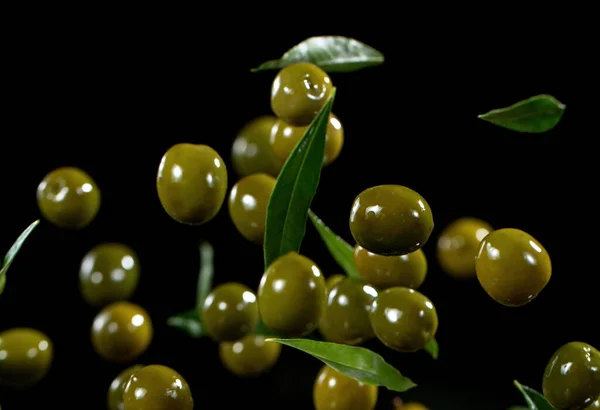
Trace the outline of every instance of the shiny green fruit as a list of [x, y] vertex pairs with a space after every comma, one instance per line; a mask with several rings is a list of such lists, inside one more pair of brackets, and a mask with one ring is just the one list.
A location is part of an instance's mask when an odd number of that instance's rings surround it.
[[136, 372], [129, 380], [124, 390], [123, 394], [124, 410], [192, 410], [194, 407], [194, 402], [190, 388], [186, 380], [176, 371], [168, 367], [161, 365], [150, 365], [144, 367]]
[[254, 377], [266, 373], [275, 365], [279, 358], [281, 351], [282, 345], [278, 343], [273, 343], [265, 342], [266, 337], [262, 335], [256, 335], [250, 334], [239, 340], [234, 342], [223, 342], [219, 344], [219, 356], [223, 366], [233, 374], [240, 377]]
[[279, 174], [281, 167], [280, 161], [275, 157], [269, 142], [271, 130], [277, 119], [275, 116], [270, 115], [268, 116], [260, 116], [250, 121], [240, 130], [233, 143], [231, 157], [234, 170], [240, 178], [257, 173], [265, 173], [274, 177]]
[[13, 388], [26, 388], [36, 384], [46, 377], [49, 372], [53, 361], [54, 351], [53, 344], [47, 335], [35, 329], [27, 328], [11, 328], [0, 333], [0, 385]]
[[126, 386], [133, 374], [139, 370], [144, 366], [141, 365], [133, 365], [120, 372], [111, 383], [108, 391], [107, 400], [108, 410], [123, 410], [125, 409], [123, 401], [123, 393]]
[[378, 387], [375, 385], [368, 385], [351, 378], [333, 369], [327, 365], [323, 365], [315, 380], [313, 387], [313, 402], [315, 410], [374, 410], [377, 403], [378, 395]]

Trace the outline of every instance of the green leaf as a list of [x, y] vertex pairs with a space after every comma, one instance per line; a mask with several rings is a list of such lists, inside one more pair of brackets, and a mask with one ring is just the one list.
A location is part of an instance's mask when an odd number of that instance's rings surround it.
[[384, 60], [383, 54], [372, 47], [354, 39], [341, 36], [319, 36], [309, 38], [296, 45], [283, 54], [282, 58], [275, 60], [270, 60], [251, 70], [253, 72], [268, 70], [280, 69], [290, 64], [301, 62], [310, 62], [320, 67], [325, 71], [330, 73], [337, 72], [350, 72], [382, 64]]
[[522, 385], [516, 380], [514, 380], [514, 384], [519, 390], [523, 395], [530, 410], [555, 410], [554, 406], [551, 406], [542, 394], [529, 387]]
[[431, 355], [433, 359], [438, 359], [439, 355], [439, 347], [438, 343], [436, 339], [432, 339], [425, 345], [424, 350], [428, 352]]
[[338, 371], [354, 379], [370, 385], [383, 386], [392, 391], [403, 392], [415, 387], [415, 383], [403, 375], [396, 369], [387, 363], [380, 355], [362, 347], [303, 339], [269, 339], [265, 341], [281, 343], [309, 354]]
[[542, 133], [548, 131], [556, 126], [562, 117], [566, 106], [553, 97], [553, 96], [542, 94], [518, 102], [510, 106], [492, 110], [484, 114], [478, 115], [478, 118], [508, 129], [520, 132], [529, 133]]
[[20, 235], [10, 248], [4, 257], [1, 270], [0, 268], [0, 294], [2, 293], [5, 287], [6, 281], [6, 274], [9, 268], [20, 249], [25, 241], [33, 231], [37, 227], [41, 220], [38, 219], [29, 225]]
[[319, 182], [325, 148], [325, 136], [336, 91], [334, 87], [329, 98], [297, 144], [289, 156], [279, 174], [268, 203], [265, 229], [264, 252], [265, 267], [269, 266], [278, 257], [292, 251], [298, 252], [305, 234], [308, 210], [316, 193]]
[[200, 308], [211, 291], [214, 273], [214, 250], [210, 243], [206, 242], [202, 242], [200, 245], [200, 270], [197, 285], [197, 291], [196, 306]]
[[332, 256], [348, 276], [357, 279], [362, 279], [355, 266], [353, 254], [354, 250], [353, 247], [336, 234], [329, 228], [325, 224], [313, 211], [309, 209], [308, 214], [309, 217]]
[[207, 335], [204, 326], [201, 321], [198, 313], [197, 309], [193, 309], [176, 315], [168, 318], [167, 323], [169, 326], [177, 328], [185, 332], [193, 338], [200, 338]]

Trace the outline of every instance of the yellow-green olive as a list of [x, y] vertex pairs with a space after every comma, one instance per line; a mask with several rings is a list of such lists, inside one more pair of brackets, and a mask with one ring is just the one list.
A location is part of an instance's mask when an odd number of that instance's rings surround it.
[[584, 409], [585, 410], [589, 410], [600, 409], [600, 398], [594, 401], [594, 402]]
[[544, 288], [550, 280], [552, 270], [550, 258], [547, 251], [537, 240], [527, 233], [521, 230], [510, 228], [504, 228], [493, 231], [484, 238], [480, 244], [475, 263], [477, 277], [482, 287], [490, 297], [500, 304], [511, 307], [519, 307], [531, 302]]
[[406, 403], [401, 407], [398, 409], [405, 410], [429, 410], [429, 409], [420, 403], [416, 402], [409, 402], [407, 403]]
[[332, 289], [334, 285], [335, 285], [347, 277], [345, 274], [335, 274], [330, 276], [330, 277], [326, 279], [326, 285], [328, 292]]
[[26, 388], [38, 383], [48, 374], [52, 364], [53, 358], [53, 344], [47, 335], [35, 329], [29, 328], [11, 328], [0, 333], [0, 385], [15, 388]]
[[375, 385], [368, 385], [351, 378], [335, 370], [327, 365], [324, 365], [319, 372], [315, 380], [313, 387], [313, 401], [315, 410], [373, 410], [377, 404], [378, 394], [378, 387]]
[[139, 370], [144, 366], [140, 365], [133, 365], [120, 372], [111, 383], [108, 392], [107, 398], [108, 410], [125, 410], [123, 399], [123, 393], [126, 386], [133, 374]]
[[136, 372], [129, 380], [124, 390], [123, 394], [124, 410], [193, 410], [194, 406], [194, 402], [190, 388], [186, 380], [176, 371], [168, 367], [161, 365], [150, 365], [144, 367]]
[[311, 63], [299, 62], [287, 66], [281, 69], [273, 81], [271, 91], [271, 107], [274, 114], [280, 119], [291, 125], [298, 126], [306, 126], [312, 122], [331, 94], [332, 84], [330, 77], [319, 67]]
[[82, 229], [89, 225], [95, 218], [99, 211], [101, 203], [101, 194], [96, 182], [84, 171], [75, 167], [60, 167], [47, 174], [37, 187], [37, 203], [42, 215], [46, 220], [63, 229]]
[[275, 116], [269, 115], [257, 117], [245, 124], [239, 132], [233, 143], [231, 157], [232, 163], [234, 170], [240, 178], [257, 173], [265, 173], [275, 177], [279, 174], [281, 167], [280, 161], [274, 155], [269, 140], [271, 134], [271, 130], [277, 119]]
[[225, 163], [219, 154], [212, 148], [206, 145], [185, 143], [172, 145], [163, 156], [159, 165], [156, 183], [159, 200], [165, 210], [174, 220], [187, 225], [201, 225], [213, 219], [217, 214], [223, 205], [227, 191], [228, 177]]
[[241, 377], [253, 377], [267, 372], [275, 365], [279, 358], [281, 351], [281, 343], [265, 342], [266, 337], [262, 335], [256, 335], [250, 334], [239, 340], [234, 342], [223, 342], [219, 344], [219, 356], [221, 361], [225, 368], [235, 375]]

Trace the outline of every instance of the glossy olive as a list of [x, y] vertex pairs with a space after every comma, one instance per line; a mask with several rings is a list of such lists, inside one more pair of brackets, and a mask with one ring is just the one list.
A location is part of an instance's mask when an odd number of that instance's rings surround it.
[[600, 398], [594, 401], [594, 402], [584, 409], [585, 410], [589, 410], [600, 409]]
[[259, 321], [259, 316], [258, 307], [255, 295], [250, 288], [242, 284], [234, 282], [230, 282], [216, 286], [207, 297], [201, 309], [201, 315], [207, 332], [211, 338], [218, 342], [229, 341], [236, 341], [253, 332]]
[[338, 283], [343, 280], [347, 277], [345, 274], [335, 274], [330, 276], [330, 277], [326, 279], [326, 285], [328, 292]]
[[75, 167], [60, 167], [47, 174], [37, 187], [37, 203], [43, 217], [48, 221], [61, 228], [68, 229], [81, 229], [89, 225], [95, 218], [99, 211], [101, 203], [101, 194], [96, 182], [84, 171]]
[[29, 328], [11, 328], [0, 333], [0, 385], [15, 388], [24, 388], [32, 386], [42, 380], [48, 373], [51, 367], [53, 359], [53, 344], [49, 337], [43, 333], [35, 329]]
[[479, 282], [488, 295], [497, 302], [505, 306], [514, 307], [522, 306], [532, 301], [544, 288], [550, 280], [552, 271], [551, 261], [548, 253], [545, 249], [537, 240], [527, 233], [517, 229], [509, 228], [503, 228], [490, 233], [481, 241], [475, 261], [476, 272]]
[[312, 122], [331, 94], [332, 82], [326, 72], [314, 64], [305, 62], [300, 62], [286, 66], [279, 71], [272, 84], [271, 93], [271, 107], [274, 114], [280, 119], [293, 126], [307, 126]]
[[123, 401], [123, 393], [126, 386], [133, 374], [139, 370], [144, 367], [141, 365], [134, 365], [127, 368], [119, 373], [111, 383], [109, 387], [107, 398], [108, 410], [123, 410], [125, 409]]
[[225, 163], [219, 154], [212, 148], [206, 145], [185, 143], [178, 143], [168, 149], [161, 159], [157, 175], [156, 184], [159, 199], [164, 209], [175, 220], [186, 225], [201, 225], [213, 219], [222, 207], [227, 193], [228, 181], [227, 171]]
[[381, 291], [393, 287], [406, 287], [414, 289], [418, 289], [424, 281], [427, 273], [427, 260], [422, 248], [405, 255], [391, 256], [387, 256], [375, 254], [369, 251], [357, 244], [354, 249], [353, 257], [357, 271], [365, 281]]
[[591, 405], [600, 397], [600, 351], [586, 343], [580, 342], [569, 342], [559, 348], [551, 357], [545, 369], [542, 384], [543, 394], [551, 405], [558, 410], [579, 410]]
[[129, 299], [137, 288], [140, 273], [138, 257], [134, 251], [126, 245], [119, 243], [102, 243], [92, 248], [84, 257], [80, 265], [79, 278], [80, 290], [85, 301], [92, 306], [103, 306], [117, 301]]
[[326, 309], [327, 297], [327, 290], [324, 277], [319, 268], [312, 260], [295, 252], [288, 252], [275, 260], [265, 271], [260, 282], [258, 292], [258, 304], [261, 318], [268, 328], [280, 334], [291, 337], [301, 337], [306, 335], [317, 327]]
[[106, 360], [114, 362], [126, 362], [135, 360], [146, 351], [150, 344], [153, 336], [153, 327], [148, 313], [139, 305], [124, 301], [119, 301], [108, 305], [97, 314], [93, 322], [91, 334], [93, 348], [99, 356]]
[[369, 314], [373, 300], [377, 297], [377, 291], [371, 286], [351, 278], [344, 278], [334, 285], [328, 292], [327, 306], [319, 325], [319, 331], [326, 341], [343, 344], [356, 345], [374, 337], [369, 318]]
[[438, 317], [436, 309], [430, 300], [423, 294], [413, 289], [402, 287], [393, 287], [380, 292], [378, 296], [373, 302], [370, 314], [371, 325], [377, 337], [383, 344], [392, 349], [401, 352], [414, 352], [423, 348], [428, 342], [434, 338], [438, 328]]
[[228, 202], [228, 208], [230, 217], [234, 225], [243, 237], [251, 242], [262, 245], [264, 241], [266, 216], [269, 199], [276, 182], [276, 178], [264, 173], [257, 173], [245, 177], [239, 180], [231, 189]]
[[275, 177], [279, 174], [281, 167], [280, 161], [274, 155], [269, 141], [272, 127], [278, 119], [274, 116], [270, 115], [257, 117], [245, 124], [239, 132], [233, 143], [231, 157], [233, 168], [236, 173], [240, 178], [257, 173], [265, 173]]
[[429, 409], [420, 403], [416, 402], [410, 402], [406, 403], [399, 409], [404, 410], [429, 410]]
[[351, 233], [357, 243], [364, 248], [373, 253], [388, 256], [394, 256], [412, 253], [421, 248], [429, 238], [434, 226], [432, 212], [427, 202], [420, 194], [409, 188], [397, 185], [379, 185], [364, 190], [354, 200], [350, 215], [350, 227]]
[[365, 384], [349, 377], [335, 370], [327, 365], [323, 365], [315, 380], [313, 387], [313, 403], [316, 410], [373, 410], [376, 405], [378, 397], [378, 386]]
[[262, 335], [256, 335], [250, 334], [239, 340], [234, 342], [223, 342], [219, 344], [219, 356], [221, 361], [225, 368], [235, 375], [241, 377], [250, 377], [259, 375], [269, 371], [275, 365], [279, 358], [281, 351], [281, 344], [272, 342], [265, 342], [266, 337]]
[[475, 260], [481, 241], [494, 229], [486, 222], [478, 218], [464, 217], [453, 221], [445, 227], [438, 237], [437, 246], [437, 258], [442, 270], [451, 276], [459, 279], [476, 277]]
[[131, 377], [124, 390], [123, 394], [124, 410], [191, 410], [195, 407], [190, 388], [186, 380], [176, 371], [168, 367], [157, 364], [146, 366], [139, 370]]

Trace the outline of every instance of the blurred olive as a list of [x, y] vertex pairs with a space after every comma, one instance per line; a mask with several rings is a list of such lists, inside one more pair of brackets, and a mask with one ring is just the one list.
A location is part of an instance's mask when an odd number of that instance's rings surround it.
[[375, 409], [378, 397], [378, 386], [365, 384], [349, 377], [335, 370], [327, 365], [324, 365], [319, 372], [313, 386], [313, 401], [315, 410], [371, 410]]
[[168, 367], [161, 365], [150, 365], [144, 367], [136, 372], [129, 380], [124, 390], [123, 394], [124, 410], [193, 410], [194, 406], [194, 402], [190, 388], [186, 380], [176, 371]]
[[326, 287], [328, 291], [329, 292], [333, 287], [335, 285], [347, 277], [345, 274], [335, 274], [326, 279]]
[[219, 356], [224, 367], [237, 376], [241, 377], [252, 376], [257, 376], [268, 371], [275, 365], [279, 358], [281, 351], [281, 344], [272, 342], [265, 342], [266, 337], [262, 335], [256, 335], [250, 334], [239, 340], [234, 342], [223, 342], [219, 344]]
[[594, 401], [594, 402], [584, 409], [585, 410], [589, 410], [600, 409], [600, 398]]
[[404, 410], [429, 410], [429, 409], [420, 403], [416, 402], [410, 402], [406, 403], [399, 409]]
[[260, 116], [248, 122], [244, 126], [239, 132], [233, 143], [231, 157], [234, 170], [240, 178], [257, 173], [266, 173], [276, 178], [281, 168], [279, 161], [275, 157], [269, 142], [271, 130], [277, 119], [275, 116], [270, 115], [268, 116]]
[[51, 367], [53, 360], [54, 351], [52, 342], [48, 336], [38, 330], [30, 328], [11, 328], [0, 333], [0, 385], [13, 388], [26, 388], [34, 385], [46, 377]]
[[134, 365], [124, 370], [116, 376], [114, 380], [111, 383], [108, 392], [107, 402], [108, 406], [108, 410], [123, 410], [125, 409], [123, 401], [123, 392], [132, 375], [143, 367], [142, 365]]

